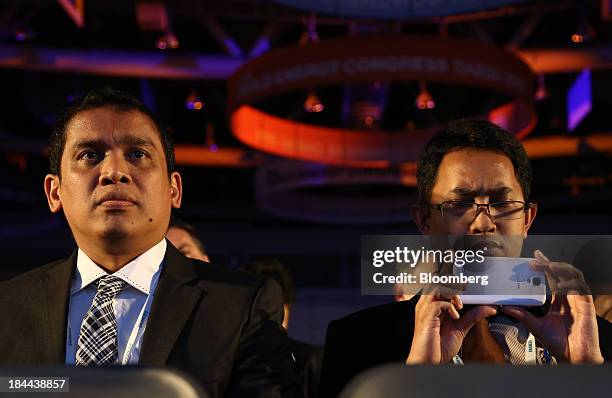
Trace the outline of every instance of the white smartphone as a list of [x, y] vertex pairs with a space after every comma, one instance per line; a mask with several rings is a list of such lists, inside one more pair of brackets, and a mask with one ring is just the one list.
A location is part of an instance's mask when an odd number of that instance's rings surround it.
[[[469, 283], [464, 291], [460, 296], [464, 304], [491, 305], [541, 306], [546, 302], [546, 278], [544, 273], [532, 270], [528, 265], [532, 258], [486, 257], [483, 263], [460, 267], [454, 266], [453, 271], [455, 275], [462, 274], [466, 276], [480, 276], [479, 283]], [[483, 277], [487, 280], [486, 284], [482, 283]]]

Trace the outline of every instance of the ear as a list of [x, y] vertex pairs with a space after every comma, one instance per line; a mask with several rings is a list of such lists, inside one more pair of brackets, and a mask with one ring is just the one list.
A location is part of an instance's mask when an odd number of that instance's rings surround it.
[[524, 219], [525, 223], [523, 236], [526, 238], [529, 230], [536, 216], [537, 212], [537, 203], [532, 203], [525, 213], [525, 217]]
[[411, 212], [412, 218], [415, 223], [417, 227], [423, 235], [427, 235], [430, 229], [429, 222], [429, 217], [430, 213], [429, 209], [417, 204], [411, 206]]
[[62, 205], [60, 195], [60, 180], [58, 176], [53, 174], [49, 174], [45, 176], [44, 183], [44, 188], [48, 203], [51, 212], [56, 213], [62, 209]]
[[170, 179], [171, 200], [171, 204], [172, 208], [180, 208], [181, 204], [182, 196], [182, 178], [178, 172], [172, 172]]

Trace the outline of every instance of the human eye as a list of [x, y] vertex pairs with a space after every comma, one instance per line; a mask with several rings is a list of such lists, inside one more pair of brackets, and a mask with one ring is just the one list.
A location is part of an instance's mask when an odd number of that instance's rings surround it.
[[522, 205], [520, 202], [512, 201], [502, 201], [495, 203], [491, 204], [491, 206], [497, 209], [511, 209], [516, 207], [520, 207]]
[[450, 209], [467, 209], [472, 207], [474, 203], [463, 201], [449, 201], [445, 203], [445, 207], [449, 208]]
[[133, 149], [135, 150], [131, 150], [128, 154], [128, 157], [132, 159], [144, 159], [148, 157], [149, 156], [147, 152], [143, 150], [137, 149]]
[[100, 156], [100, 155], [97, 151], [93, 150], [83, 150], [78, 156], [78, 160], [82, 160], [86, 161], [91, 162], [99, 160]]

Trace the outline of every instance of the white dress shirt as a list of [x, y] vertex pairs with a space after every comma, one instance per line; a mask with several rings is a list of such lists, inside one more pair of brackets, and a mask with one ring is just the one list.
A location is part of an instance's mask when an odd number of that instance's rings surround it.
[[[166, 240], [162, 239], [159, 243], [129, 263], [113, 274], [127, 283], [113, 300], [113, 308], [117, 323], [117, 336], [119, 364], [137, 364], [139, 357], [144, 331], [154, 294], [162, 267], [162, 263], [167, 247]], [[74, 366], [81, 324], [93, 302], [97, 289], [97, 282], [99, 278], [109, 274], [87, 256], [80, 248], [77, 254], [77, 265], [72, 282], [70, 296], [66, 348], [66, 364]]]

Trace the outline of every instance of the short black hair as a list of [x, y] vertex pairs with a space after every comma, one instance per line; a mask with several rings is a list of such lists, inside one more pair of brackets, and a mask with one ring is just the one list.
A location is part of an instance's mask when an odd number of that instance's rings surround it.
[[281, 261], [275, 258], [261, 257], [252, 260], [239, 270], [244, 271], [265, 276], [274, 279], [282, 287], [284, 303], [290, 305], [294, 304], [296, 295], [293, 280], [287, 268], [283, 265]]
[[184, 230], [189, 234], [196, 245], [202, 253], [207, 255], [205, 248], [202, 242], [198, 237], [198, 233], [195, 227], [187, 222], [177, 217], [171, 217], [169, 225], [167, 231], [171, 228], [175, 228]]
[[470, 148], [482, 150], [491, 150], [503, 152], [512, 162], [516, 177], [521, 187], [525, 202], [529, 201], [533, 176], [530, 162], [523, 147], [513, 134], [488, 121], [471, 119], [461, 119], [449, 122], [445, 130], [435, 135], [426, 145], [417, 164], [417, 184], [419, 196], [421, 203], [429, 203], [439, 167], [444, 156], [453, 150]]
[[69, 124], [75, 116], [81, 112], [102, 107], [113, 107], [122, 112], [135, 111], [139, 112], [150, 118], [159, 134], [161, 142], [165, 155], [168, 173], [169, 177], [174, 170], [175, 163], [174, 148], [174, 143], [169, 131], [151, 111], [135, 96], [129, 93], [113, 89], [109, 87], [93, 90], [77, 100], [65, 109], [58, 118], [49, 138], [49, 167], [51, 173], [61, 177], [61, 160], [66, 142], [66, 131]]

